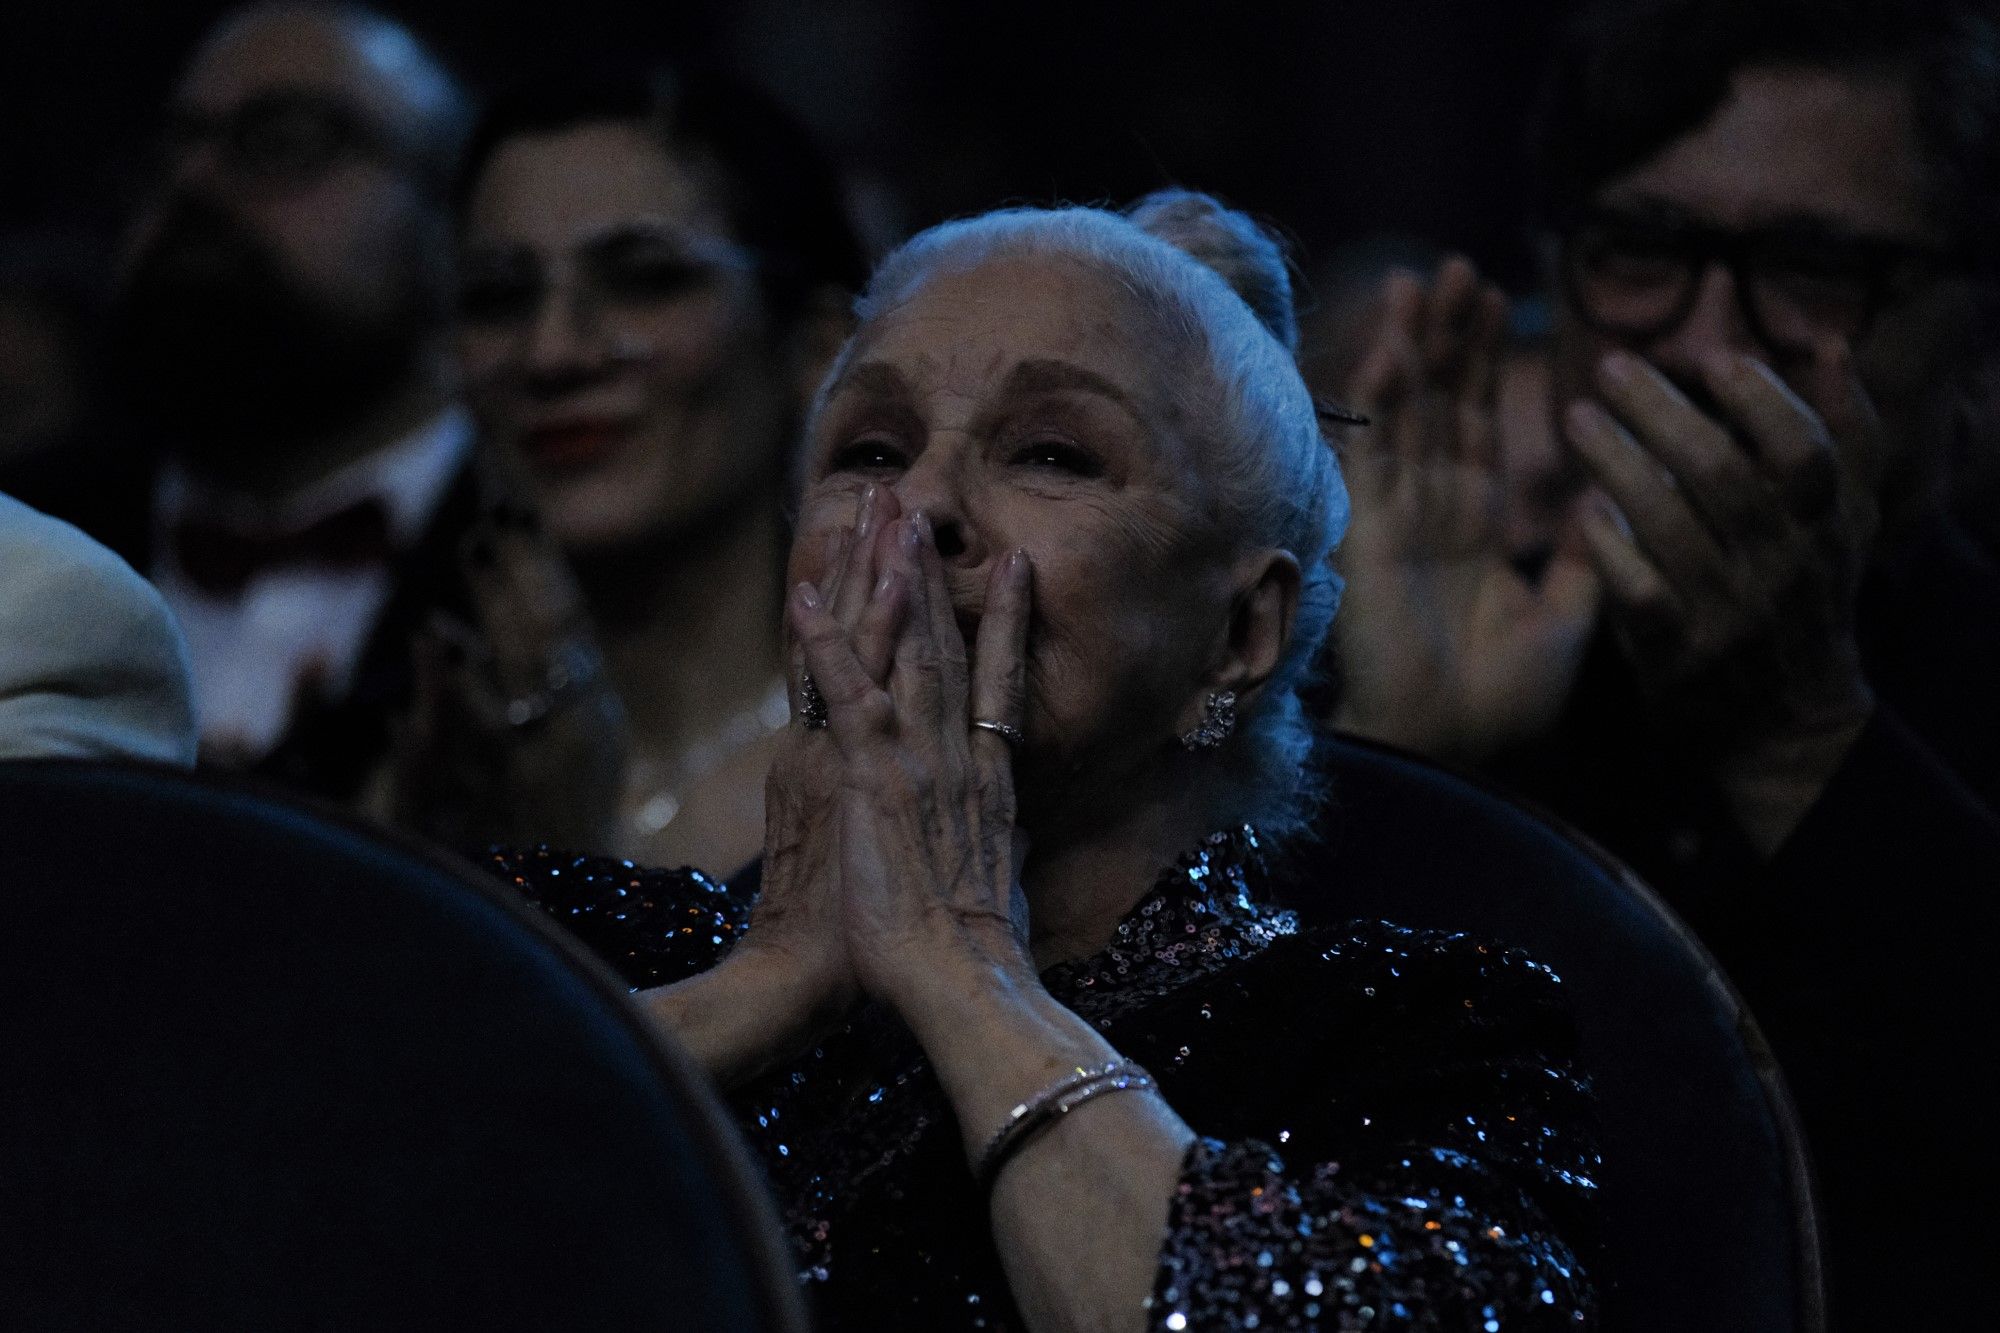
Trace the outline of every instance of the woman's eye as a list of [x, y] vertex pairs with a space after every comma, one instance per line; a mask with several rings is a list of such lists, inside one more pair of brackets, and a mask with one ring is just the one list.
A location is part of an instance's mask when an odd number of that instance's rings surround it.
[[596, 265], [595, 277], [602, 290], [612, 298], [641, 301], [665, 300], [680, 296], [705, 285], [712, 275], [706, 267], [675, 256], [655, 254], [620, 254], [606, 257]]
[[1043, 439], [1026, 442], [1014, 451], [1013, 460], [1016, 464], [1056, 470], [1082, 477], [1096, 477], [1103, 474], [1103, 466], [1097, 456], [1085, 448], [1062, 439]]
[[540, 299], [540, 286], [532, 281], [506, 277], [470, 277], [461, 284], [458, 303], [460, 313], [469, 322], [484, 324], [509, 323], [531, 318]]
[[867, 437], [841, 446], [834, 451], [829, 463], [829, 470], [835, 472], [876, 472], [900, 470], [905, 464], [905, 456], [901, 448], [891, 441], [880, 437]]

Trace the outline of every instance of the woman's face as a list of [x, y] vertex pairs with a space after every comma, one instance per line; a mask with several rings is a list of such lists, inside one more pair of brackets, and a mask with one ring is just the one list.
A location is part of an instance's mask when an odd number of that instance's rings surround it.
[[834, 541], [853, 521], [868, 484], [892, 487], [904, 512], [922, 510], [935, 529], [968, 646], [993, 562], [1022, 547], [1032, 559], [1033, 581], [1026, 764], [1050, 775], [1086, 770], [1098, 781], [1157, 760], [1159, 748], [1196, 719], [1204, 678], [1221, 654], [1230, 608], [1229, 544], [1210, 519], [1193, 440], [1168, 405], [1172, 366], [1117, 288], [1073, 261], [1035, 258], [991, 261], [971, 271], [931, 278], [911, 298], [864, 325], [809, 434], [807, 476], [790, 573], [792, 580], [822, 580]]
[[792, 404], [750, 258], [731, 240], [713, 183], [636, 126], [606, 121], [505, 141], [490, 157], [470, 198], [465, 228], [458, 344], [472, 409], [495, 442], [516, 449], [535, 474], [547, 526], [571, 550], [602, 549], [689, 533], [776, 486]]

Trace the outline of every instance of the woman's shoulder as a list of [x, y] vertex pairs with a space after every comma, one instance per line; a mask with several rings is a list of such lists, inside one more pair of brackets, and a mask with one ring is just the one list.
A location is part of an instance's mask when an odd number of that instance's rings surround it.
[[669, 984], [713, 966], [747, 928], [752, 893], [691, 868], [645, 868], [617, 858], [577, 855], [545, 846], [492, 849], [483, 857], [482, 867], [564, 926], [635, 988]]
[[1294, 1092], [1323, 1079], [1342, 1084], [1397, 1076], [1415, 1066], [1434, 1071], [1505, 1064], [1575, 1075], [1576, 1033], [1559, 974], [1524, 950], [1470, 934], [1403, 926], [1386, 920], [1355, 920], [1299, 924], [1236, 965], [1203, 978], [1130, 1019], [1125, 1029], [1148, 1056], [1175, 1064], [1200, 1063], [1201, 1051], [1270, 1068], [1282, 1065], [1300, 1072], [1284, 1081]]
[[1446, 1001], [1462, 1014], [1488, 1004], [1561, 1008], [1567, 1003], [1559, 974], [1527, 950], [1472, 933], [1406, 926], [1385, 920], [1361, 918], [1341, 921], [1303, 921], [1293, 933], [1276, 942], [1266, 956], [1273, 973], [1308, 981], [1329, 998], [1377, 1001], [1393, 1006], [1426, 1006]]

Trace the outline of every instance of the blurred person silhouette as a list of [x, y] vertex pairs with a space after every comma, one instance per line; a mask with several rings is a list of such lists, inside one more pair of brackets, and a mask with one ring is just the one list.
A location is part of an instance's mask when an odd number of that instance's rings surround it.
[[761, 845], [764, 773], [789, 714], [779, 636], [789, 529], [784, 507], [797, 430], [813, 393], [850, 327], [850, 300], [866, 275], [866, 257], [844, 210], [838, 179], [801, 126], [765, 95], [710, 70], [660, 70], [546, 82], [497, 101], [475, 134], [465, 173], [458, 344], [470, 403], [485, 437], [526, 464], [548, 531], [572, 560], [629, 723], [629, 758], [608, 825], [590, 845], [654, 863], [737, 868]]
[[10, 237], [0, 241], [0, 471], [41, 453], [75, 430], [83, 414], [86, 344], [82, 295], [27, 252], [30, 242]]
[[130, 442], [105, 427], [100, 350], [106, 269], [105, 236], [81, 215], [0, 235], [0, 491], [79, 527], [129, 561], [143, 562], [146, 545], [145, 464]]
[[[1543, 116], [1541, 145], [1555, 307], [1549, 366], [1551, 411], [1581, 481], [1538, 571], [1523, 571], [1506, 531], [1497, 420], [1502, 297], [1461, 259], [1386, 285], [1378, 337], [1344, 391], [1376, 424], [1346, 441], [1356, 518], [1340, 561], [1349, 583], [1339, 724], [1488, 771], [1537, 796], [1640, 867], [1693, 920], [1750, 997], [1797, 1090], [1826, 1188], [1839, 1316], [1859, 1326], [1931, 1326], [1970, 1307], [1971, 1202], [1941, 1188], [1962, 1165], [1942, 1125], [1983, 1122], [1994, 1098], [1955, 1055], [1956, 1031], [1992, 1016], [1982, 966], [2000, 868], [2000, 714], [1989, 667], [2000, 644], [2000, 577], [1948, 513], [1960, 447], [1991, 325], [2000, 125], [2000, 37], [1974, 6], [1649, 0], [1588, 10], [1563, 39]], [[1926, 1217], [1938, 1280], [1914, 1285], [1879, 1264], [1879, 1221], [1890, 1208]]]
[[[443, 621], [457, 656], [485, 660], [481, 629], [533, 635], [568, 622], [559, 571], [519, 568], [533, 522], [508, 510], [501, 473], [477, 452], [470, 418], [457, 403], [449, 319], [452, 299], [450, 185], [471, 115], [464, 95], [438, 60], [399, 24], [358, 7], [288, 3], [254, 6], [224, 19], [201, 44], [171, 97], [160, 174], [131, 227], [113, 313], [113, 363], [135, 424], [162, 459], [152, 493], [151, 574], [183, 625], [191, 648], [204, 762], [257, 769], [294, 785], [382, 813], [408, 813], [395, 796], [394, 723], [415, 691], [414, 645]], [[516, 688], [517, 719], [539, 721], [547, 692], [536, 682]], [[517, 615], [524, 582], [537, 605]]]
[[0, 494], [0, 633], [0, 760], [37, 758], [122, 759], [184, 765], [194, 762], [195, 732], [186, 649], [173, 619], [156, 590], [111, 551], [72, 526]]

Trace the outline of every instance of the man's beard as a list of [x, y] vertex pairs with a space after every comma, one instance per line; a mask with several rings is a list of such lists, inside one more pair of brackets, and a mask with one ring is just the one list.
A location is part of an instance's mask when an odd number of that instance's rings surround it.
[[[420, 279], [413, 276], [393, 310], [366, 317], [347, 312], [290, 277], [272, 247], [224, 211], [196, 198], [180, 200], [121, 284], [112, 319], [113, 364], [129, 408], [192, 460], [227, 476], [234, 463], [292, 440], [324, 438], [351, 426], [407, 381], [439, 316]], [[382, 262], [420, 268], [409, 255], [384, 255]]]

